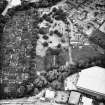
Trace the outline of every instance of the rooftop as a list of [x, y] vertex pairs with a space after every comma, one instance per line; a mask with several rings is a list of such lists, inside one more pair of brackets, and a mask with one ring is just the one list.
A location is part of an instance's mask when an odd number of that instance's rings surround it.
[[95, 67], [92, 67], [82, 70], [82, 72], [80, 72], [80, 76], [78, 81], [77, 84], [77, 88], [80, 89], [85, 90], [86, 92], [86, 90], [91, 92], [92, 93], [96, 93], [94, 94], [105, 96], [105, 69], [97, 66], [93, 66]]

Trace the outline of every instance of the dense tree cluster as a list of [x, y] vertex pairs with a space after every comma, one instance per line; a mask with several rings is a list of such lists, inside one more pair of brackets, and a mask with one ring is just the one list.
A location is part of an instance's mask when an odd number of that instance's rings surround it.
[[[0, 33], [2, 33], [0, 37], [1, 43], [0, 41], [1, 49], [0, 58], [1, 58], [0, 62], [2, 67], [0, 69], [1, 69], [0, 73], [2, 72], [1, 76], [2, 75], [0, 79], [2, 79], [2, 84], [1, 82], [2, 87], [1, 87], [3, 90], [1, 94], [5, 94], [4, 95], [4, 96], [2, 95], [2, 98], [11, 97], [20, 97], [24, 95], [26, 93], [30, 91], [32, 86], [27, 85], [32, 82], [36, 75], [35, 76], [36, 68], [35, 62], [34, 60], [36, 56], [36, 50], [35, 52], [36, 46], [36, 42], [38, 37], [37, 34], [38, 26], [37, 28], [38, 21], [36, 25], [30, 23], [33, 21], [32, 23], [33, 23], [38, 19], [38, 15], [36, 10], [32, 9], [31, 10], [23, 11], [19, 14], [20, 13], [15, 13], [15, 15], [11, 18], [8, 13], [5, 18], [2, 16], [0, 16], [0, 20], [1, 24], [0, 23], [1, 28]], [[28, 77], [25, 76], [26, 72], [28, 75]], [[5, 73], [9, 74], [6, 77]], [[16, 26], [15, 28], [11, 28], [11, 27]], [[10, 28], [7, 32], [6, 29]], [[19, 29], [23, 30], [21, 31], [17, 30]], [[24, 15], [26, 15], [26, 16], [24, 19]], [[28, 29], [28, 25], [30, 25], [30, 26]], [[11, 54], [12, 58], [10, 58], [10, 56]], [[14, 84], [12, 87], [11, 84]], [[13, 18], [13, 21], [10, 21], [12, 20]], [[15, 23], [17, 21], [17, 24]], [[29, 24], [26, 23], [29, 22]], [[7, 80], [4, 79], [7, 78]], [[31, 11], [31, 16], [30, 14]], [[12, 33], [10, 34], [7, 33]], [[13, 36], [10, 35], [12, 34]], [[12, 13], [11, 15], [13, 15]], [[15, 21], [14, 23], [14, 19]], [[5, 25], [5, 29], [4, 28]], [[20, 42], [19, 40], [20, 38]], [[22, 21], [23, 20], [25, 21]], [[16, 33], [13, 33], [14, 32]], [[25, 79], [26, 78], [28, 79]]]
[[59, 80], [55, 80], [51, 83], [51, 87], [56, 90], [63, 90], [63, 86], [64, 87], [62, 82], [57, 81]]
[[57, 3], [63, 1], [61, 0], [39, 0], [39, 4], [38, 5], [42, 7], [49, 7], [54, 5], [57, 4]]
[[[1, 33], [0, 38], [2, 35], [3, 29], [6, 23], [9, 19], [9, 17], [5, 17], [1, 15], [0, 16], [0, 35]], [[0, 39], [1, 41], [1, 37]]]
[[45, 35], [46, 33], [47, 35], [47, 29], [43, 27], [41, 28], [39, 28], [39, 34]]
[[98, 30], [97, 30], [93, 31], [93, 32], [89, 39], [91, 39], [89, 40], [96, 44], [103, 48], [104, 50], [105, 48], [105, 34], [102, 32]]
[[66, 23], [67, 23], [67, 18], [66, 20], [67, 13], [62, 10], [61, 8], [57, 9], [58, 8], [53, 8], [52, 13], [53, 13], [52, 16], [54, 18], [57, 20], [60, 20]]
[[72, 56], [73, 60], [75, 63], [76, 67], [81, 69], [86, 68], [97, 65], [98, 66], [104, 66], [105, 55], [103, 51], [103, 53], [100, 53], [100, 52], [97, 47], [96, 49], [94, 44], [93, 46], [89, 47], [87, 46], [86, 48], [86, 46], [81, 49], [77, 48], [73, 48], [72, 51]]
[[56, 90], [60, 90], [64, 89], [64, 80], [70, 75], [81, 71], [81, 69], [79, 69], [74, 65], [69, 65], [69, 67], [63, 68], [65, 67], [61, 67], [57, 69], [54, 69], [50, 71], [46, 72], [46, 73], [45, 77], [48, 82], [48, 86], [50, 86], [54, 89]]
[[58, 74], [57, 70], [52, 70], [48, 72], [47, 71], [46, 77], [49, 82], [51, 82], [57, 79], [59, 74]]
[[0, 0], [0, 15], [2, 13], [8, 3], [7, 0]]
[[[52, 52], [51, 55], [48, 53], [47, 58], [48, 59], [44, 61], [49, 63], [47, 64], [49, 65], [45, 64], [46, 65], [47, 65], [46, 71], [47, 69], [47, 71], [44, 76], [45, 76], [47, 81], [52, 84], [49, 84], [54, 88], [56, 83], [58, 84], [59, 83], [63, 84], [63, 82], [66, 78], [67, 77], [72, 74], [79, 72], [84, 69], [90, 67], [95, 66], [99, 66], [104, 67], [105, 63], [104, 62], [105, 59], [104, 54], [101, 53], [96, 50], [95, 50], [94, 46], [92, 47], [85, 47], [81, 49], [75, 48], [77, 49], [73, 49], [73, 54], [72, 56], [75, 63], [74, 65], [69, 65], [69, 67], [65, 68], [62, 66], [62, 64], [57, 67], [59, 68], [53, 68], [55, 67], [51, 64], [53, 64], [53, 60], [50, 59], [53, 59], [53, 54], [60, 56], [58, 55], [61, 54], [56, 52], [58, 51], [54, 51], [54, 53], [51, 49], [50, 51]], [[59, 61], [59, 56], [58, 58], [57, 56], [57, 63], [55, 64], [59, 64], [59, 62], [58, 61], [62, 62], [62, 59], [60, 59], [64, 56], [61, 56]], [[54, 81], [56, 81], [56, 82], [55, 84]], [[54, 86], [54, 87], [52, 86], [53, 84]], [[64, 62], [64, 57], [63, 60]]]
[[45, 14], [42, 16], [43, 20], [45, 20], [50, 23], [53, 23], [53, 20], [51, 19], [50, 12], [49, 14]]
[[41, 76], [39, 77], [38, 77], [33, 81], [33, 85], [34, 83], [35, 87], [40, 88], [42, 88], [46, 86], [47, 85], [47, 81], [45, 77]]
[[[51, 86], [53, 89], [58, 90], [62, 90], [63, 88], [63, 83], [66, 78], [67, 77], [72, 74], [78, 72], [79, 72], [83, 69], [89, 67], [94, 66], [96, 65], [101, 66], [105, 65], [105, 59], [103, 55], [101, 56], [97, 56], [97, 55], [92, 58], [90, 56], [93, 54], [88, 55], [88, 52], [93, 52], [86, 50], [87, 53], [80, 53], [82, 55], [79, 55], [78, 51], [74, 51], [78, 53], [77, 55], [74, 53], [76, 59], [75, 61], [75, 65], [69, 65], [69, 67], [63, 67], [66, 61], [65, 56], [61, 52], [60, 46], [57, 50], [52, 50], [51, 48], [49, 52], [48, 50], [45, 60], [45, 66], [46, 71], [44, 71], [41, 75], [37, 75], [37, 71], [40, 69], [37, 69], [36, 64], [37, 63], [41, 63], [36, 61], [36, 42], [38, 38], [39, 38], [38, 33], [42, 34], [44, 39], [46, 40], [49, 38], [48, 37], [44, 35], [47, 33], [47, 29], [45, 28], [39, 28], [38, 23], [42, 22], [44, 20], [49, 21], [47, 22], [51, 23], [53, 22], [51, 18], [51, 16], [57, 20], [62, 20], [63, 22], [67, 22], [66, 19], [66, 13], [61, 9], [53, 8], [52, 12], [48, 14], [44, 14], [40, 19], [38, 12], [34, 9], [31, 8], [31, 7], [45, 7], [50, 6], [55, 4], [60, 1], [58, 0], [41, 0], [40, 3], [35, 4], [35, 3], [22, 2], [22, 5], [11, 9], [9, 9], [7, 16], [7, 17], [0, 16], [0, 33], [4, 32], [3, 31], [4, 26], [8, 19], [8, 16], [12, 16], [14, 15], [16, 11], [22, 11], [26, 10], [25, 15], [27, 15], [28, 16], [25, 18], [30, 18], [31, 15], [31, 20], [33, 20], [32, 24], [31, 24], [33, 28], [31, 31], [32, 32], [26, 32], [28, 31], [27, 24], [22, 29], [23, 32], [21, 38], [24, 39], [30, 39], [31, 41], [31, 45], [29, 40], [23, 40], [21, 43], [21, 45], [18, 42], [13, 46], [15, 47], [20, 45], [22, 48], [15, 50], [18, 51], [19, 51], [19, 64], [16, 70], [16, 67], [13, 68], [9, 67], [3, 69], [4, 71], [7, 70], [8, 72], [10, 71], [15, 73], [18, 72], [20, 72], [20, 74], [18, 73], [18, 77], [21, 73], [27, 73], [29, 74], [28, 81], [26, 78], [26, 80], [21, 77], [21, 81], [19, 78], [18, 81], [19, 82], [23, 81], [21, 82], [23, 83], [9, 84], [8, 85], [4, 83], [2, 84], [0, 84], [1, 90], [6, 94], [1, 98], [5, 98], [5, 96], [12, 97], [21, 97], [28, 94], [29, 95], [34, 95], [36, 94], [45, 87], [47, 86]], [[9, 66], [9, 64], [12, 66], [14, 66], [12, 62], [11, 64], [10, 62], [9, 55], [13, 53], [13, 52], [16, 53], [10, 47], [3, 51], [6, 52], [5, 59], [3, 66]], [[95, 41], [95, 43], [97, 43], [102, 47], [104, 48], [105, 45], [104, 42], [105, 37], [102, 35], [93, 35], [90, 39]], [[55, 30], [55, 31], [50, 33], [51, 36], [54, 33], [60, 37], [62, 37], [62, 35], [59, 31]], [[6, 34], [5, 40], [12, 42], [11, 37], [8, 37], [8, 34]], [[56, 65], [53, 64], [53, 58], [55, 55], [57, 59], [56, 61]], [[48, 43], [43, 43], [44, 47], [48, 46]], [[27, 59], [25, 55], [30, 55], [30, 59]], [[4, 50], [7, 47], [3, 46], [2, 46]], [[10, 78], [14, 78], [17, 79], [13, 76], [14, 77], [10, 76]], [[82, 59], [78, 57], [82, 56], [83, 59]], [[14, 60], [15, 61], [16, 60], [15, 58], [18, 56], [15, 56]], [[0, 41], [2, 41], [2, 38], [0, 38]], [[1, 55], [0, 55], [1, 58], [3, 56]], [[13, 61], [13, 59], [12, 58], [11, 62]], [[3, 63], [1, 62], [0, 62], [1, 65]], [[28, 45], [30, 45], [30, 49], [29, 47]], [[29, 11], [30, 7], [31, 9], [31, 12], [30, 9]], [[0, 47], [1, 45], [1, 43], [0, 42]], [[0, 94], [4, 94], [2, 93], [0, 93]], [[21, 20], [21, 15], [20, 18]], [[22, 26], [21, 24], [20, 27]], [[84, 52], [84, 50], [82, 51], [83, 52]]]
[[[0, 81], [2, 78], [2, 61], [3, 57], [2, 54], [5, 53], [1, 51], [2, 47], [3, 47], [2, 44], [3, 31], [4, 25], [5, 27], [6, 20], [4, 16], [0, 15]], [[1, 81], [0, 83], [0, 90], [1, 88], [0, 93], [1, 94], [0, 97], [1, 99], [3, 95], [2, 91], [3, 93], [3, 89], [5, 85], [6, 84], [1, 84]], [[1, 11], [2, 9], [1, 3], [4, 1], [1, 1], [0, 6], [1, 10], [0, 8], [0, 12], [3, 12]]]
[[62, 37], [64, 35], [62, 34], [57, 30], [55, 30], [54, 33], [55, 34], [59, 37]]
[[[17, 11], [27, 10], [33, 7], [36, 8], [47, 8], [57, 4], [57, 3], [63, 1], [61, 0], [39, 0], [39, 1], [34, 3], [34, 2], [27, 1], [25, 0], [21, 0], [21, 2], [22, 2], [20, 6], [13, 7], [12, 9], [9, 9], [9, 15], [13, 16], [12, 15], [16, 12], [14, 11]], [[1, 0], [1, 5], [0, 3], [1, 7], [0, 5], [1, 9], [0, 8], [1, 11], [2, 12], [7, 4], [7, 1], [5, 0]]]
[[53, 69], [50, 71], [46, 72], [46, 75], [45, 76], [48, 82], [50, 83], [51, 87], [57, 90], [58, 89], [62, 89], [64, 80], [70, 75], [76, 73], [81, 72], [81, 70], [82, 70], [89, 67], [96, 66], [97, 66], [105, 67], [104, 64], [105, 66], [105, 62], [103, 61], [105, 61], [105, 57], [101, 55], [101, 56], [96, 57], [92, 58], [90, 58], [84, 61], [85, 60], [78, 60], [78, 62], [75, 62], [75, 65], [69, 65], [69, 67], [65, 68], [61, 68], [61, 67], [57, 69]]
[[96, 57], [92, 59], [90, 58], [84, 62], [83, 60], [79, 60], [76, 64], [77, 68], [82, 69], [94, 66], [98, 66], [105, 67], [104, 65], [105, 63], [104, 64], [105, 57], [101, 56], [100, 57]]

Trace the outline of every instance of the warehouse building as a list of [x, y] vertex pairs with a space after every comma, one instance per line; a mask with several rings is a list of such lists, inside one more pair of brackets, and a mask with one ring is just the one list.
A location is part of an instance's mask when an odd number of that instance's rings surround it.
[[77, 89], [82, 92], [92, 95], [92, 96], [105, 98], [105, 69], [97, 66], [93, 66], [95, 67], [92, 67], [82, 70], [82, 72], [80, 72], [80, 76], [78, 81], [77, 84]]

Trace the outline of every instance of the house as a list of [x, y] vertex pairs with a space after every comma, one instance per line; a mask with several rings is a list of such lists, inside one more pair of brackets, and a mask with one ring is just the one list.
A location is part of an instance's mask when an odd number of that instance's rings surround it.
[[94, 101], [90, 98], [86, 98], [88, 97], [83, 96], [81, 102], [82, 100], [83, 105], [92, 105], [92, 101]]
[[54, 91], [50, 89], [46, 89], [45, 94], [45, 98], [50, 99], [54, 99], [55, 95], [55, 91]]
[[82, 72], [80, 72], [80, 76], [77, 83], [77, 88], [80, 92], [84, 92], [85, 93], [96, 97], [100, 97], [105, 98], [105, 68], [100, 67], [96, 66], [95, 66], [93, 67], [92, 67], [82, 70]]
[[67, 103], [69, 97], [69, 93], [64, 91], [57, 91], [55, 98], [55, 102], [58, 103], [64, 103], [62, 104]]
[[68, 102], [70, 105], [75, 105], [79, 104], [80, 96], [81, 98], [81, 93], [75, 91], [71, 91], [70, 96]]

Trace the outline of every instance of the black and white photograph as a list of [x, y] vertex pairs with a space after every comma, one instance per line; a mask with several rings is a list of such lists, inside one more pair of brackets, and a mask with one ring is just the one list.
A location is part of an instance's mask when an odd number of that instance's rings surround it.
[[105, 105], [105, 0], [0, 0], [0, 105]]

